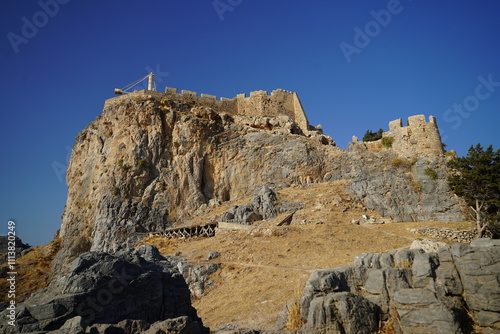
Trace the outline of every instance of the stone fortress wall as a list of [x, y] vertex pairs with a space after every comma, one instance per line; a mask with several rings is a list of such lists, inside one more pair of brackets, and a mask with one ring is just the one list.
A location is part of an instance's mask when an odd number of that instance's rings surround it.
[[265, 91], [257, 91], [251, 92], [249, 97], [245, 94], [239, 94], [235, 97], [231, 99], [222, 97], [218, 99], [216, 96], [205, 94], [199, 95], [195, 92], [185, 90], [179, 91], [175, 88], [167, 87], [164, 93], [154, 91], [144, 90], [138, 91], [106, 100], [104, 107], [105, 109], [116, 103], [122, 102], [132, 96], [151, 96], [155, 98], [166, 98], [185, 103], [195, 103], [205, 106], [210, 107], [219, 112], [224, 112], [230, 115], [263, 116], [271, 116], [285, 115], [290, 117], [301, 129], [305, 134], [314, 129], [310, 127], [308, 120], [297, 93], [279, 89], [272, 91], [270, 95]]
[[408, 117], [407, 126], [403, 126], [401, 119], [394, 120], [389, 123], [389, 131], [383, 133], [383, 137], [393, 137], [392, 149], [400, 155], [405, 157], [422, 156], [437, 156], [445, 154], [435, 116], [429, 116], [429, 122], [427, 122], [424, 115], [416, 115]]
[[[279, 89], [272, 91], [270, 95], [265, 90], [251, 92], [249, 97], [245, 94], [239, 94], [233, 98], [217, 98], [216, 96], [184, 90], [179, 92], [176, 88], [167, 87], [164, 93], [147, 90], [137, 91], [106, 100], [104, 107], [105, 109], [117, 103], [123, 102], [131, 97], [151, 97], [159, 99], [165, 98], [184, 103], [191, 103], [212, 108], [217, 111], [226, 113], [230, 115], [259, 116], [266, 116], [271, 117], [281, 115], [289, 116], [301, 129], [306, 136], [317, 133], [318, 129], [310, 125], [297, 93]], [[389, 131], [383, 133], [383, 137], [393, 137], [392, 147], [383, 147], [381, 140], [370, 142], [360, 142], [354, 137], [352, 145], [361, 145], [372, 151], [379, 151], [383, 149], [388, 149], [403, 157], [427, 157], [444, 155], [444, 151], [435, 117], [430, 116], [428, 123], [424, 115], [417, 115], [408, 117], [407, 126], [403, 126], [401, 118], [389, 123]]]
[[429, 157], [440, 156], [445, 153], [436, 121], [435, 116], [429, 116], [428, 123], [424, 115], [416, 115], [408, 117], [407, 126], [403, 126], [402, 119], [397, 119], [393, 121], [389, 122], [389, 131], [383, 132], [382, 137], [387, 141], [393, 139], [389, 144], [384, 146], [381, 138], [375, 141], [363, 142], [358, 141], [358, 138], [353, 137], [353, 141], [350, 145], [354, 147], [363, 147], [370, 151], [378, 152], [384, 150], [391, 151], [399, 156], [407, 158], [418, 157]]

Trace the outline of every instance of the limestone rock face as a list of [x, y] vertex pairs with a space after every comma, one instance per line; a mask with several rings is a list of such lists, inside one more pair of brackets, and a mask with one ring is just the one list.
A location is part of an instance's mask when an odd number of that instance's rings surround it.
[[[137, 333], [132, 328], [147, 330], [156, 322], [161, 322], [166, 325], [165, 320], [173, 328], [176, 323], [178, 328], [189, 327], [193, 331], [185, 331], [181, 333], [202, 333], [204, 329], [195, 309], [191, 306], [190, 291], [181, 273], [177, 270], [175, 262], [160, 255], [157, 249], [151, 246], [142, 246], [136, 249], [118, 252], [113, 255], [100, 252], [88, 252], [81, 255], [75, 260], [67, 273], [56, 277], [48, 287], [37, 292], [25, 301], [17, 306], [17, 322], [20, 332], [57, 331], [61, 333], [83, 333], [86, 328], [96, 327], [104, 334], [104, 327], [115, 327], [128, 329], [123, 333]], [[9, 333], [9, 326], [5, 324], [0, 329], [1, 333]], [[182, 331], [171, 331], [176, 334]]]
[[306, 323], [302, 333], [372, 333], [377, 331], [378, 322], [393, 319], [393, 330], [397, 333], [471, 333], [473, 326], [478, 327], [485, 333], [500, 333], [500, 285], [498, 279], [500, 271], [500, 240], [478, 239], [469, 246], [458, 243], [440, 248], [438, 253], [424, 253], [422, 249], [400, 250], [383, 253], [365, 253], [356, 257], [352, 266], [314, 272], [307, 282], [301, 302], [301, 316]]
[[[446, 179], [448, 171], [445, 164], [445, 158], [441, 156], [404, 158], [385, 152], [375, 153], [365, 150], [359, 145], [350, 145], [349, 150], [350, 154], [346, 154], [341, 158], [343, 162], [340, 169], [336, 170], [344, 179], [348, 174], [352, 180], [346, 191], [359, 200], [363, 201], [366, 207], [376, 211], [385, 217], [389, 217], [397, 221], [459, 221], [463, 219], [460, 199], [450, 192]], [[429, 176], [429, 171], [433, 171], [437, 174]]]
[[[354, 144], [346, 151], [339, 149], [330, 138], [311, 128], [305, 132], [287, 115], [268, 116], [262, 115], [230, 115], [200, 104], [196, 100], [165, 98], [159, 93], [153, 96], [139, 95], [121, 96], [119, 100], [107, 104], [102, 114], [80, 132], [74, 145], [67, 173], [68, 197], [60, 231], [62, 246], [53, 264], [54, 273], [64, 270], [72, 259], [87, 250], [113, 252], [133, 247], [144, 233], [164, 230], [177, 222], [183, 222], [202, 206], [249, 196], [261, 185], [269, 183], [299, 184], [344, 179], [352, 180], [347, 190], [368, 208], [375, 209], [382, 215], [398, 221], [439, 220], [461, 220], [460, 201], [452, 196], [445, 183], [446, 171], [441, 157], [421, 157], [409, 168], [392, 163], [398, 156], [393, 150], [371, 151], [363, 148], [362, 143]], [[425, 173], [427, 166], [436, 169], [437, 179], [431, 179]], [[263, 209], [267, 202], [261, 202], [259, 210]]]
[[93, 250], [112, 252], [132, 247], [137, 241], [136, 234], [152, 231], [164, 230], [174, 222], [181, 222], [203, 204], [208, 204], [210, 200], [225, 201], [250, 194], [258, 184], [280, 180], [297, 182], [311, 176], [319, 180], [323, 167], [320, 148], [326, 147], [319, 142], [311, 143], [306, 136], [292, 134], [294, 127], [292, 121], [284, 116], [269, 122], [275, 131], [289, 134], [285, 135], [261, 129], [245, 123], [237, 123], [227, 114], [219, 114], [209, 108], [192, 106], [168, 100], [143, 100], [131, 98], [122, 103], [108, 108], [82, 131], [76, 139], [67, 172], [68, 197], [60, 233], [62, 246], [54, 265], [56, 272], [66, 262], [84, 251]]

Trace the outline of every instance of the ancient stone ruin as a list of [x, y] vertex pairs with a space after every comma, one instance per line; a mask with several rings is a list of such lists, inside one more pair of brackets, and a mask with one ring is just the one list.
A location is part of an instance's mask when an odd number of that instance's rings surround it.
[[264, 90], [251, 92], [249, 97], [244, 94], [239, 94], [235, 97], [231, 99], [222, 97], [218, 100], [216, 96], [205, 94], [199, 95], [195, 92], [183, 90], [179, 93], [176, 88], [167, 87], [164, 93], [154, 91], [142, 90], [110, 99], [105, 102], [104, 110], [109, 107], [133, 96], [149, 96], [160, 99], [163, 98], [172, 99], [181, 103], [185, 103], [193, 105], [209, 107], [221, 113], [226, 113], [230, 115], [263, 116], [272, 116], [285, 115], [290, 117], [301, 129], [305, 133], [312, 130], [297, 93], [279, 89], [272, 91], [270, 95]]
[[[274, 90], [269, 94], [263, 90], [251, 92], [249, 97], [245, 94], [239, 94], [232, 98], [217, 97], [212, 95], [183, 90], [179, 92], [177, 88], [166, 87], [165, 93], [148, 90], [143, 90], [109, 99], [105, 101], [104, 109], [123, 102], [133, 97], [139, 98], [170, 99], [189, 106], [201, 106], [211, 108], [221, 114], [223, 113], [233, 116], [238, 115], [268, 117], [287, 116], [294, 121], [304, 134], [309, 136], [322, 131], [320, 126], [316, 127], [310, 125], [306, 114], [297, 93], [279, 89]], [[443, 155], [444, 151], [435, 116], [429, 116], [428, 123], [424, 115], [417, 115], [408, 117], [407, 125], [403, 126], [402, 119], [392, 120], [389, 124], [389, 131], [383, 133], [383, 138], [386, 138], [389, 144], [385, 144], [383, 139], [371, 142], [360, 143], [355, 138], [354, 143], [363, 144], [368, 150], [379, 151], [383, 148], [403, 157], [431, 157]]]

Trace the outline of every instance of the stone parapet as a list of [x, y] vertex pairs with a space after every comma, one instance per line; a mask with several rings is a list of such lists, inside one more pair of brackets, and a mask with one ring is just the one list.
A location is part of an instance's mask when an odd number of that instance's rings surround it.
[[263, 90], [251, 92], [249, 97], [245, 94], [239, 94], [233, 98], [227, 98], [206, 94], [199, 95], [195, 92], [184, 90], [179, 92], [177, 88], [167, 87], [164, 93], [144, 90], [138, 91], [106, 100], [104, 107], [105, 109], [116, 103], [122, 102], [126, 99], [132, 96], [150, 96], [154, 98], [166, 98], [185, 103], [194, 103], [211, 108], [220, 113], [226, 113], [232, 115], [259, 116], [271, 116], [286, 115], [293, 119], [306, 135], [310, 129], [306, 114], [298, 97], [297, 93], [278, 89], [271, 92], [271, 94]]
[[438, 156], [444, 154], [444, 150], [435, 116], [429, 116], [429, 121], [427, 122], [424, 115], [416, 115], [414, 116], [410, 116], [407, 121], [407, 126], [403, 126], [400, 118], [389, 123], [389, 131], [383, 133], [383, 137], [390, 137], [394, 138], [391, 146], [393, 151], [399, 155], [406, 157], [423, 156]]

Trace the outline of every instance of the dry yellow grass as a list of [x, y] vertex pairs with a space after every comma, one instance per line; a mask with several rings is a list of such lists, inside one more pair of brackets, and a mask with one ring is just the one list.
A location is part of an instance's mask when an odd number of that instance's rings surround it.
[[295, 291], [294, 297], [292, 301], [286, 305], [286, 314], [287, 318], [286, 325], [286, 330], [292, 332], [298, 332], [301, 328], [304, 323], [301, 317], [300, 310], [301, 312], [300, 303], [302, 293], [301, 286], [298, 286]]
[[[15, 271], [17, 272], [16, 281], [16, 302], [22, 302], [34, 292], [47, 286], [49, 282], [48, 280], [51, 272], [50, 265], [55, 255], [59, 249], [59, 240], [57, 239], [43, 246], [35, 247], [25, 255], [16, 260], [16, 266]], [[7, 281], [3, 277], [0, 281], [0, 291], [8, 291]], [[2, 294], [2, 301], [7, 301], [7, 294]], [[2, 267], [6, 266], [5, 263]]]
[[392, 317], [385, 321], [381, 322], [380, 327], [380, 328], [377, 334], [395, 334], [397, 333], [394, 327], [394, 320]]

